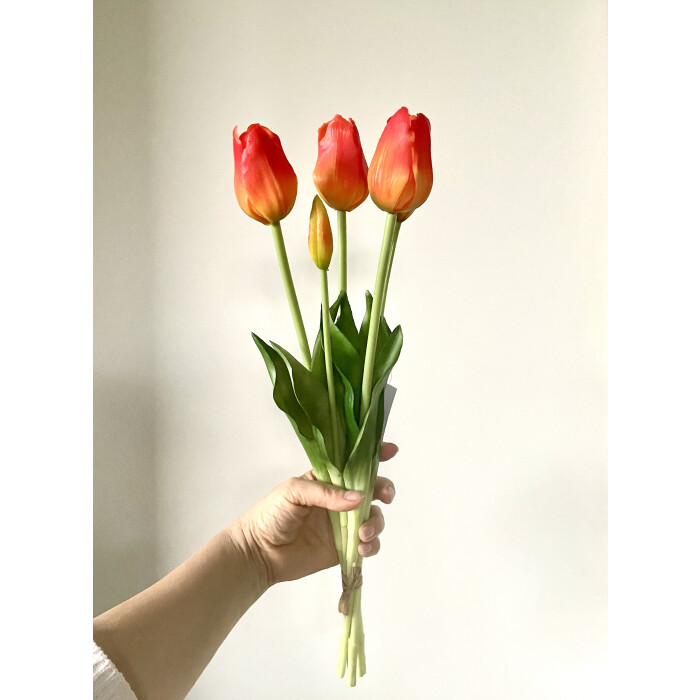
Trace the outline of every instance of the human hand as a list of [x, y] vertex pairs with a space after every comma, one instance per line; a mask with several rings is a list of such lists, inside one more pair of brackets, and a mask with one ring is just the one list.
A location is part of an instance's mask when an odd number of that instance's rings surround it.
[[[335, 486], [317, 481], [310, 470], [300, 477], [293, 477], [280, 484], [264, 498], [229, 527], [235, 540], [242, 538], [255, 558], [264, 564], [264, 575], [268, 586], [283, 581], [294, 580], [338, 564], [338, 559], [327, 509], [338, 511], [351, 511], [361, 504], [360, 492], [349, 492]], [[384, 528], [384, 519], [380, 508], [372, 504], [368, 519], [360, 528], [359, 554], [368, 558], [378, 553], [380, 546], [378, 536]], [[394, 483], [386, 477], [377, 476], [372, 499], [388, 504], [393, 501], [395, 494]], [[391, 459], [399, 450], [394, 443], [383, 443], [380, 452], [380, 461]], [[360, 497], [350, 501], [345, 495], [354, 493]]]

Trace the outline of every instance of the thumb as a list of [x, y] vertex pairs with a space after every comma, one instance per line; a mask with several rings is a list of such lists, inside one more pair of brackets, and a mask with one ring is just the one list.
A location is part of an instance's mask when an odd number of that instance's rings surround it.
[[357, 508], [363, 499], [363, 493], [359, 491], [348, 491], [330, 484], [318, 481], [296, 477], [290, 479], [285, 483], [284, 496], [290, 502], [296, 505], [309, 507], [316, 506], [335, 511], [348, 511]]

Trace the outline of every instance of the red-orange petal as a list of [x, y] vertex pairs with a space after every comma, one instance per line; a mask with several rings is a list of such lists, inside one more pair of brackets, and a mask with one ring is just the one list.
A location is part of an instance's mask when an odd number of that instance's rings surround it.
[[245, 213], [261, 223], [267, 224], [276, 223], [288, 215], [295, 202], [297, 190], [297, 178], [283, 151], [279, 137], [266, 127], [254, 123], [240, 137], [236, 126], [233, 133], [234, 159], [235, 167], [234, 188], [238, 202]]
[[352, 118], [347, 120], [338, 114], [333, 119], [323, 124], [318, 130], [318, 155], [313, 174], [314, 183], [319, 194], [330, 207], [343, 211], [351, 211], [361, 204], [368, 196], [367, 177], [367, 164], [363, 153], [357, 128]]
[[414, 136], [410, 126], [410, 116], [406, 107], [402, 107], [389, 119], [380, 139], [369, 167], [368, 182], [370, 195], [377, 206], [387, 212], [397, 213], [408, 209], [415, 195], [415, 186], [412, 149]]

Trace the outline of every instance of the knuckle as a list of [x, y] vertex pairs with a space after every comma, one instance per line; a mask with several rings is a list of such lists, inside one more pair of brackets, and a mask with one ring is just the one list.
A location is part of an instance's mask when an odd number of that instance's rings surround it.
[[290, 477], [281, 484], [282, 490], [286, 493], [292, 493], [298, 489], [298, 484], [301, 479], [298, 477]]
[[302, 498], [302, 488], [305, 480], [300, 477], [290, 477], [281, 484], [282, 495], [288, 500], [297, 501]]
[[372, 507], [371, 514], [372, 519], [378, 526], [383, 527], [385, 521], [382, 510], [380, 507], [376, 505]]

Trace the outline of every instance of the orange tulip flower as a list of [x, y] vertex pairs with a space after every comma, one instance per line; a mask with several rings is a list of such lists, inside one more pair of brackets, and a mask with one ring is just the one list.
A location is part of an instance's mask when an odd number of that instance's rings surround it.
[[372, 199], [379, 208], [387, 212], [397, 214], [402, 221], [426, 201], [431, 190], [433, 181], [429, 119], [422, 114], [410, 115], [406, 107], [402, 107], [389, 119], [380, 139], [370, 165], [368, 175], [369, 192]]
[[361, 144], [358, 130], [352, 118], [347, 120], [338, 114], [333, 119], [323, 124], [318, 131], [318, 157], [313, 173], [313, 178], [317, 191], [328, 206], [340, 211], [351, 211], [361, 204], [368, 196], [367, 176], [368, 168]]
[[288, 215], [295, 202], [297, 191], [297, 178], [283, 151], [279, 137], [266, 127], [259, 124], [253, 124], [246, 131], [239, 135], [237, 126], [233, 131], [233, 144], [235, 171], [234, 180], [234, 188], [237, 200], [243, 211], [252, 218], [266, 225], [278, 223]]

